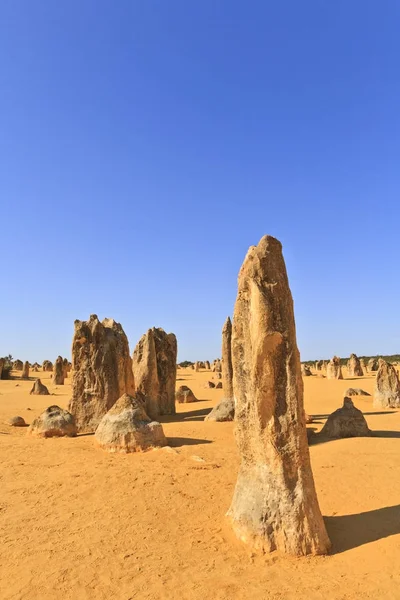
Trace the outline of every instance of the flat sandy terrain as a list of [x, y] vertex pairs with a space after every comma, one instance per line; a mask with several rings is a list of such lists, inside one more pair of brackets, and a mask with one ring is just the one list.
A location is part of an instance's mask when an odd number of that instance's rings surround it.
[[[353, 599], [400, 599], [400, 412], [374, 410], [371, 397], [355, 397], [354, 404], [364, 412], [370, 428], [376, 431], [376, 437], [341, 440], [312, 445], [310, 449], [318, 496], [333, 546], [331, 556], [298, 559], [272, 555], [256, 555], [234, 537], [224, 516], [230, 504], [239, 464], [233, 433], [234, 423], [206, 423], [202, 419], [223, 394], [223, 390], [204, 389], [204, 383], [214, 375], [210, 372], [179, 369], [177, 385], [187, 384], [201, 400], [194, 404], [178, 405], [178, 415], [162, 421], [171, 448], [130, 455], [111, 455], [97, 448], [91, 434], [73, 439], [35, 439], [26, 435], [26, 429], [10, 428], [5, 422], [10, 416], [21, 415], [28, 423], [51, 403], [67, 407], [71, 382], [53, 389], [48, 373], [31, 373], [41, 378], [55, 396], [29, 396], [32, 381], [0, 380], [0, 600], [87, 600], [172, 599], [184, 600]], [[315, 427], [320, 429], [328, 414], [341, 405], [344, 389], [353, 386], [373, 392], [374, 376], [332, 382], [315, 376], [304, 378], [306, 413], [318, 416]]]

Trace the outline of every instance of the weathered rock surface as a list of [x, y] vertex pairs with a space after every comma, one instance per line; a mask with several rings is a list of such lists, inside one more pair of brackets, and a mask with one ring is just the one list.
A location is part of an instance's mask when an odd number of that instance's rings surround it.
[[63, 360], [61, 356], [60, 357], [59, 355], [54, 364], [53, 380], [53, 384], [56, 385], [64, 385], [64, 367]]
[[266, 551], [278, 550], [293, 555], [324, 554], [329, 550], [330, 544], [318, 503], [310, 462], [303, 402], [303, 387], [299, 353], [297, 348], [292, 296], [290, 291], [280, 241], [265, 235], [256, 247], [250, 248], [240, 271], [238, 281], [238, 293], [234, 310], [232, 340], [233, 380], [235, 402], [236, 437], [240, 458], [240, 468], [233, 499], [228, 514], [236, 534], [241, 540]]
[[195, 402], [198, 400], [197, 399], [190, 388], [184, 385], [181, 385], [176, 392], [175, 396], [176, 402], [181, 403], [188, 403]]
[[359, 395], [368, 396], [372, 395], [360, 388], [348, 388], [345, 392], [344, 396], [345, 395], [347, 397]]
[[234, 420], [235, 412], [235, 406], [233, 398], [228, 399], [224, 399], [219, 402], [204, 419], [206, 421], [218, 421], [216, 422], [232, 421]]
[[228, 316], [224, 324], [222, 331], [222, 360], [221, 364], [222, 368], [222, 384], [225, 391], [224, 395], [226, 399], [234, 399], [233, 390], [233, 377], [232, 354], [232, 325], [230, 317]]
[[204, 388], [209, 389], [214, 388], [216, 387], [215, 383], [214, 383], [211, 381], [207, 381], [204, 386]]
[[43, 371], [48, 372], [52, 372], [53, 370], [53, 365], [51, 361], [47, 360], [46, 359], [43, 363], [42, 367]]
[[94, 432], [101, 419], [124, 393], [134, 394], [135, 387], [128, 341], [121, 325], [112, 319], [104, 319], [101, 323], [95, 315], [91, 315], [88, 321], [75, 321], [75, 330], [72, 346], [72, 351], [74, 371], [72, 378], [72, 398], [69, 405], [69, 411], [74, 415], [78, 431], [83, 432]]
[[303, 376], [312, 376], [312, 374], [311, 370], [309, 366], [305, 364], [302, 364], [301, 367], [301, 372]]
[[368, 362], [368, 371], [370, 372], [374, 372], [378, 370], [379, 366], [379, 359], [377, 358], [370, 358]]
[[222, 381], [219, 381], [215, 386], [216, 389], [222, 389], [223, 387]]
[[394, 366], [379, 358], [378, 371], [376, 375], [375, 387], [373, 404], [375, 407], [386, 408], [400, 408], [400, 382]]
[[343, 379], [343, 377], [341, 367], [340, 358], [336, 356], [334, 356], [330, 361], [327, 366], [327, 379]]
[[30, 369], [30, 365], [28, 361], [26, 361], [23, 365], [22, 373], [21, 378], [24, 379], [29, 379]]
[[355, 407], [351, 399], [345, 396], [343, 406], [335, 411], [330, 415], [321, 431], [318, 435], [323, 438], [338, 438], [363, 437], [373, 435], [369, 428], [362, 412]]
[[69, 362], [67, 358], [64, 358], [63, 361], [63, 372], [64, 378], [65, 380], [68, 376], [69, 370]]
[[206, 370], [210, 370], [210, 363], [209, 361], [205, 361], [204, 363], [204, 367]]
[[48, 438], [51, 437], [61, 437], [65, 436], [72, 437], [76, 436], [77, 430], [74, 418], [72, 414], [56, 405], [52, 405], [45, 410], [42, 414], [33, 421], [28, 430], [28, 434], [40, 437]]
[[360, 360], [354, 353], [352, 353], [347, 364], [348, 374], [351, 377], [358, 376], [362, 376], [364, 375]]
[[175, 396], [176, 374], [177, 342], [174, 333], [167, 334], [162, 328], [152, 328], [147, 331], [138, 342], [133, 354], [133, 371], [137, 390], [143, 394], [146, 403], [145, 408], [150, 418], [156, 419], [161, 415], [175, 414]]
[[13, 416], [15, 417], [11, 417], [8, 421], [8, 424], [13, 427], [26, 427], [26, 423], [24, 419], [20, 416]]
[[5, 360], [4, 358], [0, 358], [0, 379], [2, 378], [2, 374], [4, 365], [5, 364]]
[[32, 388], [30, 392], [31, 395], [50, 395], [47, 387], [43, 384], [42, 383], [40, 379], [37, 379], [34, 383]]
[[22, 361], [17, 359], [12, 364], [13, 369], [16, 370], [22, 370], [24, 366]]
[[102, 418], [95, 432], [95, 438], [98, 444], [104, 449], [110, 452], [120, 452], [127, 453], [147, 450], [151, 448], [165, 446], [167, 443], [161, 423], [153, 421], [147, 415], [142, 401], [125, 393]]
[[321, 360], [318, 361], [317, 360], [315, 365], [316, 371], [321, 371], [323, 369], [324, 365], [323, 361]]

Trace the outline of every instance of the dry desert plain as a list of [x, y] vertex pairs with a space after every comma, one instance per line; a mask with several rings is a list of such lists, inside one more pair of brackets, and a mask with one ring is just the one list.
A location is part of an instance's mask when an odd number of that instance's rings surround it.
[[[231, 501], [238, 468], [238, 456], [233, 434], [234, 423], [203, 422], [204, 417], [223, 396], [223, 390], [203, 388], [215, 373], [178, 368], [177, 385], [187, 384], [200, 400], [194, 404], [178, 405], [176, 416], [160, 418], [170, 447], [132, 455], [110, 454], [96, 447], [93, 435], [80, 435], [76, 438], [38, 439], [27, 435], [27, 429], [9, 427], [7, 419], [20, 414], [28, 424], [51, 403], [66, 408], [70, 397], [70, 376], [63, 386], [52, 386], [50, 373], [32, 373], [48, 386], [52, 396], [29, 396], [33, 382], [16, 379], [0, 382], [0, 600], [114, 600], [281, 599], [400, 599], [400, 411], [373, 409], [372, 397], [354, 397], [354, 404], [362, 410], [375, 437], [347, 439], [311, 444], [310, 451], [318, 498], [333, 548], [329, 556], [299, 558], [254, 553], [234, 536], [225, 515]], [[312, 427], [319, 431], [330, 413], [341, 405], [344, 391], [349, 387], [360, 387], [373, 394], [375, 374], [349, 379], [344, 368], [344, 380], [329, 380], [315, 376], [304, 378], [306, 412], [316, 418]]]

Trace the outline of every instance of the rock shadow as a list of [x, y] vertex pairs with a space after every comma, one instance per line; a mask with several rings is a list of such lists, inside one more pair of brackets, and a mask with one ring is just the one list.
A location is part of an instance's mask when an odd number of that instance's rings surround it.
[[[174, 415], [165, 415], [157, 419], [162, 423], [176, 422], [189, 421], [203, 421], [205, 416], [213, 409], [211, 408], [205, 408], [196, 410], [177, 413]], [[195, 404], [194, 402], [189, 404]]]
[[400, 505], [396, 505], [351, 515], [324, 517], [328, 533], [332, 543], [332, 547], [331, 554], [338, 554], [381, 539], [395, 535], [400, 534]]
[[176, 447], [196, 445], [207, 444], [214, 443], [210, 440], [193, 438], [175, 437], [167, 437], [168, 445], [172, 447]]

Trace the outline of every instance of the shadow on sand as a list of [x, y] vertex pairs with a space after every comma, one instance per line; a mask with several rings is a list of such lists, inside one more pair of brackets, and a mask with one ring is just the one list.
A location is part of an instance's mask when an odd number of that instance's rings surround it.
[[[346, 438], [332, 438], [321, 435], [321, 433], [317, 433], [315, 428], [308, 427], [307, 430], [313, 432], [308, 438], [309, 446], [342, 440], [343, 439], [353, 439], [353, 436]], [[372, 430], [372, 436], [364, 436], [367, 438], [383, 438], [400, 439], [400, 431], [388, 430]]]
[[[385, 410], [387, 411], [383, 411], [363, 412], [362, 410], [364, 416], [386, 415], [392, 414], [395, 414], [399, 411], [393, 410]], [[313, 419], [320, 420], [318, 419], [326, 420], [330, 415], [330, 413], [326, 414], [315, 414], [311, 415]]]
[[338, 554], [381, 539], [395, 535], [400, 534], [400, 505], [396, 505], [357, 514], [340, 516], [325, 517], [325, 522], [330, 539], [332, 543], [332, 549], [331, 554]]
[[213, 442], [211, 440], [191, 438], [177, 437], [170, 437], [168, 436], [167, 438], [169, 446], [174, 447], [188, 446], [192, 445], [209, 444]]
[[203, 421], [205, 416], [213, 409], [211, 408], [205, 408], [201, 409], [179, 413], [172, 415], [165, 415], [159, 418], [161, 423], [179, 422], [186, 421]]

